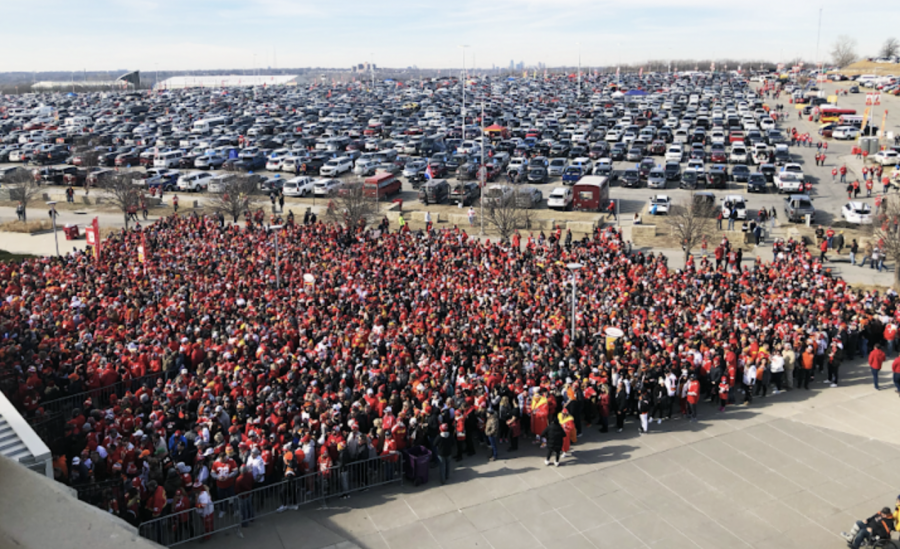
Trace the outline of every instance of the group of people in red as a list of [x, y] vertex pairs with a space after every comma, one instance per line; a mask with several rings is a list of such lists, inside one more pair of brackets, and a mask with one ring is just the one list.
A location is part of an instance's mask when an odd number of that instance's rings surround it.
[[[213, 529], [215, 502], [315, 471], [323, 475], [375, 457], [396, 464], [398, 452], [417, 445], [431, 449], [445, 483], [452, 477], [451, 459], [468, 460], [482, 443], [493, 460], [516, 453], [520, 435], [545, 446], [557, 465], [589, 425], [621, 431], [632, 416], [645, 434], [653, 421], [697, 417], [697, 403], [706, 397], [722, 407], [770, 382], [786, 390], [788, 350], [812, 348], [820, 373], [827, 364], [836, 384], [833, 347], [847, 356], [885, 342], [884, 327], [897, 317], [897, 294], [852, 289], [826, 271], [801, 242], [786, 242], [772, 262], [733, 267], [704, 257], [672, 272], [663, 254], [634, 252], [613, 226], [564, 243], [558, 235], [516, 236], [518, 244], [471, 239], [459, 228], [393, 232], [289, 220], [279, 231], [277, 269], [274, 235], [261, 224], [231, 225], [218, 218], [194, 215], [170, 217], [109, 236], [98, 259], [88, 252], [0, 264], [0, 282], [5, 298], [0, 307], [0, 371], [18, 382], [10, 396], [29, 418], [41, 417], [46, 400], [84, 393], [83, 405], [68, 417], [63, 437], [50, 441], [58, 480], [80, 487], [103, 482], [114, 487], [99, 504], [135, 523], [194, 508], [204, 528]], [[570, 330], [571, 292], [567, 290], [571, 261], [585, 265], [579, 272], [574, 335]], [[193, 521], [179, 513], [175, 524], [195, 535]], [[599, 336], [612, 326], [623, 333], [613, 341]], [[106, 398], [97, 391], [113, 385], [123, 388]], [[242, 520], [251, 521], [253, 510], [241, 505]], [[286, 494], [280, 507], [291, 508], [297, 501]]]

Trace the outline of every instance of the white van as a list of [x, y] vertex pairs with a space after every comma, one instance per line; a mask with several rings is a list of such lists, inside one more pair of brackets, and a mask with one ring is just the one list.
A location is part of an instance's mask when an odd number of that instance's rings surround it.
[[159, 153], [154, 160], [153, 166], [159, 168], [177, 168], [184, 154], [180, 151], [170, 151]]

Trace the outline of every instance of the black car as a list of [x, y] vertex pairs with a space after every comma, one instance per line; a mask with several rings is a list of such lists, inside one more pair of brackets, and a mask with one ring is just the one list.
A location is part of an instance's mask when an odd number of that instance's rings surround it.
[[732, 177], [733, 181], [738, 182], [748, 182], [751, 173], [749, 167], [742, 164], [737, 164], [732, 169]]
[[614, 145], [610, 152], [610, 156], [611, 160], [616, 161], [622, 161], [625, 159], [626, 149], [626, 144], [619, 142]]
[[712, 166], [706, 174], [706, 188], [727, 189], [728, 175], [727, 171], [721, 166]]
[[551, 147], [550, 152], [550, 157], [567, 157], [570, 151], [570, 147], [568, 145], [561, 143], [557, 143]]
[[748, 193], [766, 193], [768, 189], [768, 183], [765, 175], [759, 172], [750, 173], [747, 183], [747, 189]]
[[472, 180], [476, 178], [478, 169], [478, 165], [473, 162], [467, 162], [457, 168], [456, 173], [456, 179], [463, 181]]
[[687, 170], [682, 173], [680, 182], [679, 183], [679, 188], [684, 189], [692, 190], [697, 188], [698, 182], [698, 173], [694, 170]]
[[474, 204], [480, 196], [480, 185], [476, 182], [468, 182], [454, 185], [450, 193], [450, 202], [454, 204], [462, 203], [463, 207]]
[[763, 164], [759, 166], [758, 171], [764, 175], [768, 183], [774, 183], [774, 177], [777, 172], [777, 167], [773, 164]]
[[667, 181], [678, 181], [681, 177], [681, 168], [679, 163], [675, 162], [667, 162], [664, 169], [665, 175]]
[[642, 180], [638, 169], [626, 169], [623, 173], [621, 177], [623, 187], [632, 187], [636, 188], [640, 187]]
[[533, 166], [528, 168], [526, 178], [529, 183], [546, 183], [548, 180], [548, 171], [545, 167], [539, 166]]

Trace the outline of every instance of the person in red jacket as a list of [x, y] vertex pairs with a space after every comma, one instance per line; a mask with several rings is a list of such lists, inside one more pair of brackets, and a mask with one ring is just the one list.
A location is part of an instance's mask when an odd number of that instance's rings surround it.
[[687, 390], [687, 398], [688, 414], [691, 421], [696, 421], [697, 417], [697, 405], [699, 401], [700, 391], [700, 384], [698, 380], [696, 374], [691, 374]]
[[881, 348], [881, 344], [875, 345], [874, 349], [869, 353], [868, 362], [872, 371], [874, 388], [879, 391], [879, 373], [886, 358], [885, 354]]
[[251, 492], [254, 487], [253, 473], [250, 467], [245, 465], [241, 467], [240, 474], [237, 478], [235, 484], [235, 491], [238, 495], [242, 522], [241, 527], [247, 527], [250, 521], [254, 520], [253, 501]]
[[892, 363], [893, 382], [895, 386], [895, 392], [900, 394], [900, 355]]
[[[214, 462], [211, 468], [210, 474], [216, 481], [217, 490], [216, 495], [217, 500], [229, 498], [235, 496], [235, 479], [238, 474], [238, 468], [236, 463], [227, 452], [225, 455], [220, 455], [218, 459]], [[219, 511], [220, 519], [224, 514], [224, 510]]]

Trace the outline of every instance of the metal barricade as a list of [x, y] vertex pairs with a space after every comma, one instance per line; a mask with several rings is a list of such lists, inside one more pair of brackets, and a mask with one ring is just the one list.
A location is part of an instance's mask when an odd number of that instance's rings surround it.
[[200, 509], [191, 509], [141, 523], [139, 530], [142, 537], [169, 547], [203, 538], [207, 538], [213, 534], [237, 528], [238, 535], [242, 537], [240, 528], [250, 521], [287, 510], [295, 510], [303, 505], [390, 483], [402, 484], [402, 468], [401, 455], [395, 452], [390, 454], [331, 468], [297, 477], [293, 477], [215, 502], [213, 513], [203, 516]]
[[141, 377], [125, 381], [120, 381], [108, 386], [68, 395], [41, 403], [42, 407], [49, 413], [61, 413], [68, 418], [74, 409], [83, 407], [84, 402], [89, 398], [94, 402], [94, 407], [105, 407], [109, 402], [110, 396], [114, 394], [118, 397], [123, 397], [127, 391], [135, 391], [149, 382], [153, 386], [158, 378], [164, 376], [166, 372], [156, 372]]
[[119, 501], [120, 507], [124, 509], [124, 496], [123, 481], [120, 479], [112, 479], [101, 482], [88, 484], [74, 487], [77, 493], [79, 500], [102, 508], [107, 502], [105, 497], [107, 493]]

